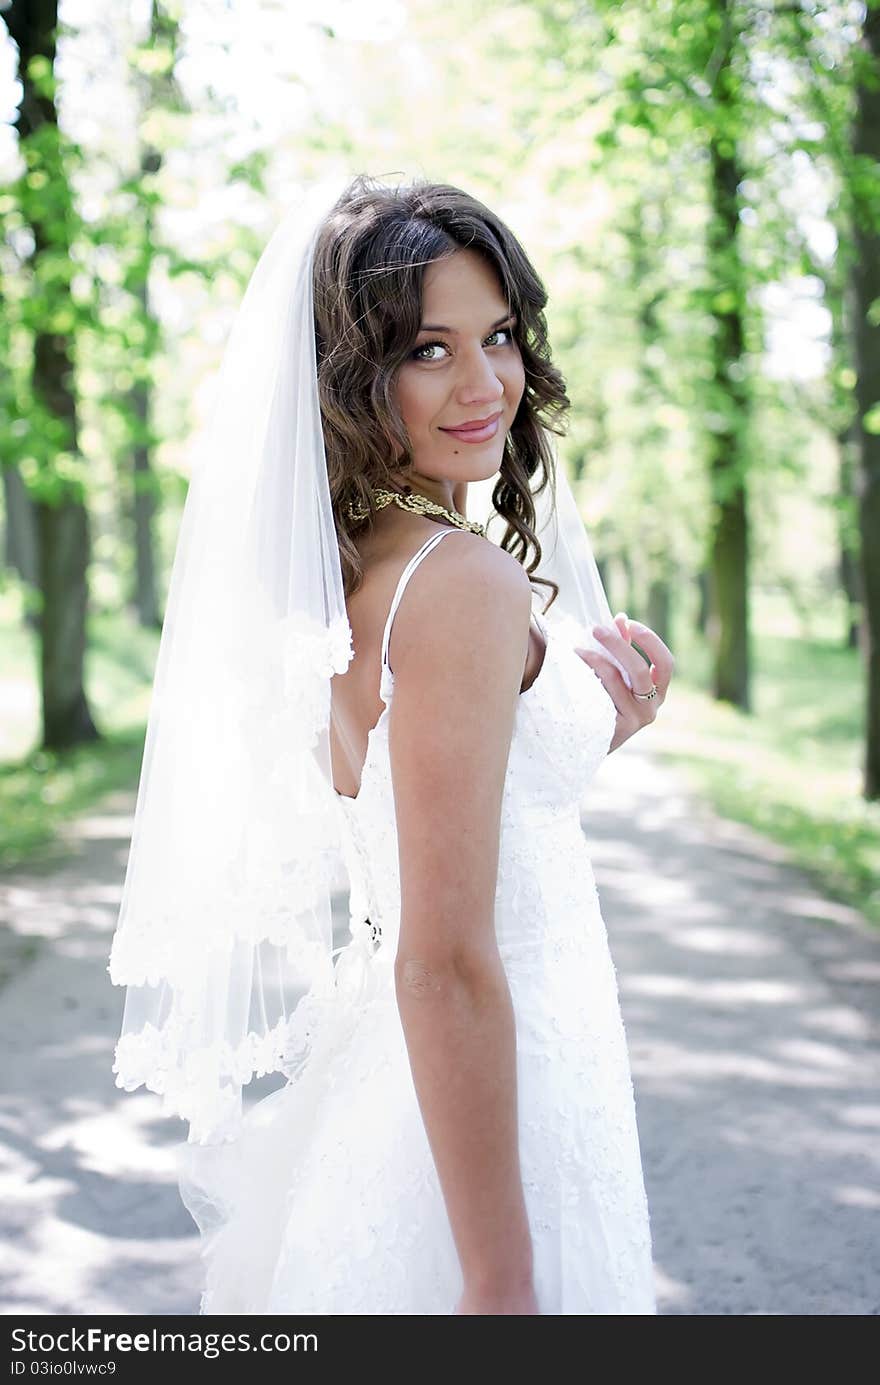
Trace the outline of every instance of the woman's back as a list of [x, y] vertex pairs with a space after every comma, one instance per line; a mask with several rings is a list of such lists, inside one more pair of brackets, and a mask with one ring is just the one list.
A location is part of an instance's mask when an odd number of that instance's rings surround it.
[[[381, 684], [397, 607], [407, 584], [424, 557], [447, 535], [454, 535], [454, 550], [422, 573], [427, 605], [434, 606], [443, 601], [450, 570], [462, 553], [478, 558], [486, 540], [462, 530], [428, 520], [385, 526], [361, 542], [358, 549], [364, 573], [361, 585], [346, 603], [355, 654], [344, 674], [335, 675], [331, 682], [332, 709], [330, 731], [334, 783], [338, 793], [355, 798], [371, 734], [385, 706]], [[527, 687], [536, 675], [543, 658], [544, 642], [540, 630], [531, 626], [522, 687]], [[514, 565], [516, 560], [498, 551], [492, 559]], [[487, 567], [481, 582], [492, 581], [491, 567]]]

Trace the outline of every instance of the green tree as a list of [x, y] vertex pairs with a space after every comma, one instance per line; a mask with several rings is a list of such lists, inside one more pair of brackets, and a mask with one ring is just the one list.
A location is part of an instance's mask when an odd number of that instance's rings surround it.
[[29, 412], [21, 444], [27, 467], [25, 478], [35, 505], [38, 558], [42, 746], [57, 750], [98, 736], [84, 691], [84, 674], [90, 533], [82, 461], [79, 455], [75, 362], [78, 307], [71, 292], [78, 219], [71, 191], [70, 173], [81, 152], [63, 137], [57, 118], [55, 66], [58, 0], [13, 0], [4, 16], [11, 36], [16, 43], [22, 94], [15, 122], [24, 169], [14, 188], [22, 223], [31, 231], [32, 247], [27, 263], [32, 291], [22, 305], [24, 323], [32, 332]]

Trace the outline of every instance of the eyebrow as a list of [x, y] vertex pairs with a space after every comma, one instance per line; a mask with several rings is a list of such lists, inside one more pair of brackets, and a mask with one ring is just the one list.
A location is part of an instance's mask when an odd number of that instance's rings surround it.
[[[432, 331], [445, 332], [454, 335], [458, 334], [456, 329], [446, 326], [435, 324], [423, 323], [418, 331]], [[495, 329], [503, 325], [517, 315], [511, 311], [504, 315], [491, 325], [490, 331]]]

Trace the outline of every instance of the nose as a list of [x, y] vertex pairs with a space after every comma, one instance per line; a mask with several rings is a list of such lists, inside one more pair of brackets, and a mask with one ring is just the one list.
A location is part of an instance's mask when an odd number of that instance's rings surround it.
[[503, 382], [495, 368], [490, 355], [480, 347], [463, 357], [459, 382], [461, 403], [466, 404], [501, 404], [504, 390]]

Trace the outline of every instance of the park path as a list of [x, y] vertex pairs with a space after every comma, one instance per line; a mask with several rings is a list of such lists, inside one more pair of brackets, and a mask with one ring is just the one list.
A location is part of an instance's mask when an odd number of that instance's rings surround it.
[[[653, 1233], [659, 1309], [662, 1314], [876, 1314], [880, 1306], [880, 939], [853, 910], [823, 898], [777, 847], [745, 828], [720, 820], [652, 753], [631, 741], [605, 762], [584, 805], [584, 818], [617, 971], [629, 1040]], [[5, 1075], [0, 1103], [0, 1220], [5, 1243], [0, 1296], [3, 1314], [194, 1314], [198, 1304], [197, 1239], [175, 1185], [172, 1148], [182, 1138], [183, 1124], [160, 1117], [158, 1097], [116, 1089], [110, 1069], [124, 993], [111, 985], [105, 968], [123, 880], [134, 796], [118, 793], [73, 826], [70, 858], [54, 866], [18, 870], [0, 878], [0, 1033]]]

